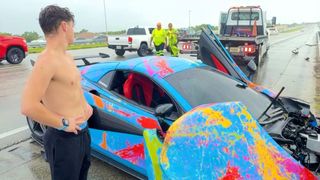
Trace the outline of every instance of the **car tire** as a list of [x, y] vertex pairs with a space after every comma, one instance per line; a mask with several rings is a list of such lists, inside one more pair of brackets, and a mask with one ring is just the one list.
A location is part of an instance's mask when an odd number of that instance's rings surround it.
[[32, 138], [38, 142], [38, 143], [43, 144], [43, 141], [44, 135], [47, 129], [47, 126], [41, 124], [35, 121], [29, 117], [26, 117], [27, 121], [27, 123], [31, 132], [31, 134]]
[[261, 44], [258, 48], [258, 49], [255, 56], [255, 62], [258, 69], [261, 59], [261, 53], [262, 49], [261, 48]]
[[125, 54], [125, 50], [121, 49], [122, 50], [115, 50], [116, 55], [121, 56], [123, 56]]
[[148, 55], [148, 45], [146, 43], [142, 43], [140, 46], [140, 47], [137, 52], [140, 57], [143, 57]]
[[6, 60], [11, 64], [17, 64], [21, 63], [25, 56], [25, 54], [23, 50], [17, 47], [13, 47], [9, 49], [6, 56]]

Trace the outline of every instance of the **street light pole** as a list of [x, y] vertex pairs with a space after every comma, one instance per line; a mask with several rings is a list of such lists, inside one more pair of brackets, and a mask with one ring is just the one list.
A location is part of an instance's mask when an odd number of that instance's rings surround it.
[[188, 11], [189, 15], [189, 33], [191, 29], [191, 10]]
[[106, 36], [107, 34], [107, 19], [106, 8], [106, 4], [105, 0], [103, 0], [104, 8], [104, 14], [105, 24]]

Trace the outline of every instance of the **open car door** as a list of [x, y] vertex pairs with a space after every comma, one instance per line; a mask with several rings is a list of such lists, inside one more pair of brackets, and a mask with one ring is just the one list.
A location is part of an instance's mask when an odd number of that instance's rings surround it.
[[[202, 32], [200, 36], [198, 50], [198, 56], [201, 60], [204, 63], [217, 69], [222, 72], [231, 76], [237, 79], [245, 82], [249, 81], [250, 74], [246, 75], [239, 67], [235, 62], [229, 53], [224, 47], [217, 36], [214, 33], [210, 25], [207, 28], [203, 28]], [[256, 68], [254, 63], [253, 65], [251, 61], [252, 60], [248, 60], [248, 72], [253, 71], [254, 72]]]

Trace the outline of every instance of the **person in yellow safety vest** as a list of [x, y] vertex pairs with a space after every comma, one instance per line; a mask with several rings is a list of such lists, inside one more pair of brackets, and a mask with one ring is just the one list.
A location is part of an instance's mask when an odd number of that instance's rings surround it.
[[152, 31], [152, 35], [150, 43], [151, 45], [152, 41], [153, 41], [156, 51], [156, 55], [160, 56], [164, 56], [164, 49], [167, 43], [166, 42], [166, 34], [165, 30], [161, 28], [161, 22], [157, 23], [157, 28]]
[[168, 42], [169, 49], [172, 56], [177, 57], [178, 57], [179, 54], [179, 50], [177, 46], [178, 42], [178, 32], [175, 28], [174, 30], [172, 23], [169, 23], [168, 26], [167, 34]]

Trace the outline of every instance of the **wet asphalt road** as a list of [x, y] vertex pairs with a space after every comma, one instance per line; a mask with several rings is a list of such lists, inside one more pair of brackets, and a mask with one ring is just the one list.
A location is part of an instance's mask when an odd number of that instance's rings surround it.
[[[314, 112], [320, 115], [319, 102], [319, 88], [316, 87], [319, 86], [319, 72], [316, 67], [319, 65], [318, 52], [316, 34], [319, 29], [318, 26], [310, 26], [297, 33], [291, 33], [284, 37], [281, 35], [271, 37], [270, 49], [261, 64], [254, 80], [256, 83], [264, 86], [277, 92], [284, 86], [286, 88], [282, 95], [294, 97], [302, 99], [310, 103]], [[298, 49], [298, 54], [291, 53], [293, 49]]]
[[[41, 147], [29, 139], [30, 135], [25, 118], [19, 113], [21, 93], [25, 82], [31, 70], [30, 59], [35, 59], [38, 54], [31, 54], [20, 65], [11, 65], [6, 62], [0, 63], [0, 161], [0, 179], [50, 179], [48, 166], [41, 156]], [[320, 61], [318, 58], [318, 46], [311, 46], [316, 44], [316, 33], [318, 30], [318, 26], [312, 25], [307, 27], [302, 31], [282, 34], [271, 36], [271, 46], [267, 56], [263, 60], [255, 77], [256, 82], [278, 92], [283, 85], [287, 88], [282, 94], [303, 99], [311, 103], [314, 112], [320, 115]], [[131, 179], [134, 178], [98, 160], [94, 159], [89, 174], [89, 179]], [[110, 54], [112, 56], [109, 60], [122, 60], [138, 56], [134, 53], [127, 53], [124, 58], [119, 58], [115, 56], [113, 51], [111, 51], [106, 48], [97, 48], [95, 49], [90, 49], [71, 51], [74, 56], [93, 55], [102, 52]], [[299, 53], [295, 55], [291, 51], [298, 48]]]

